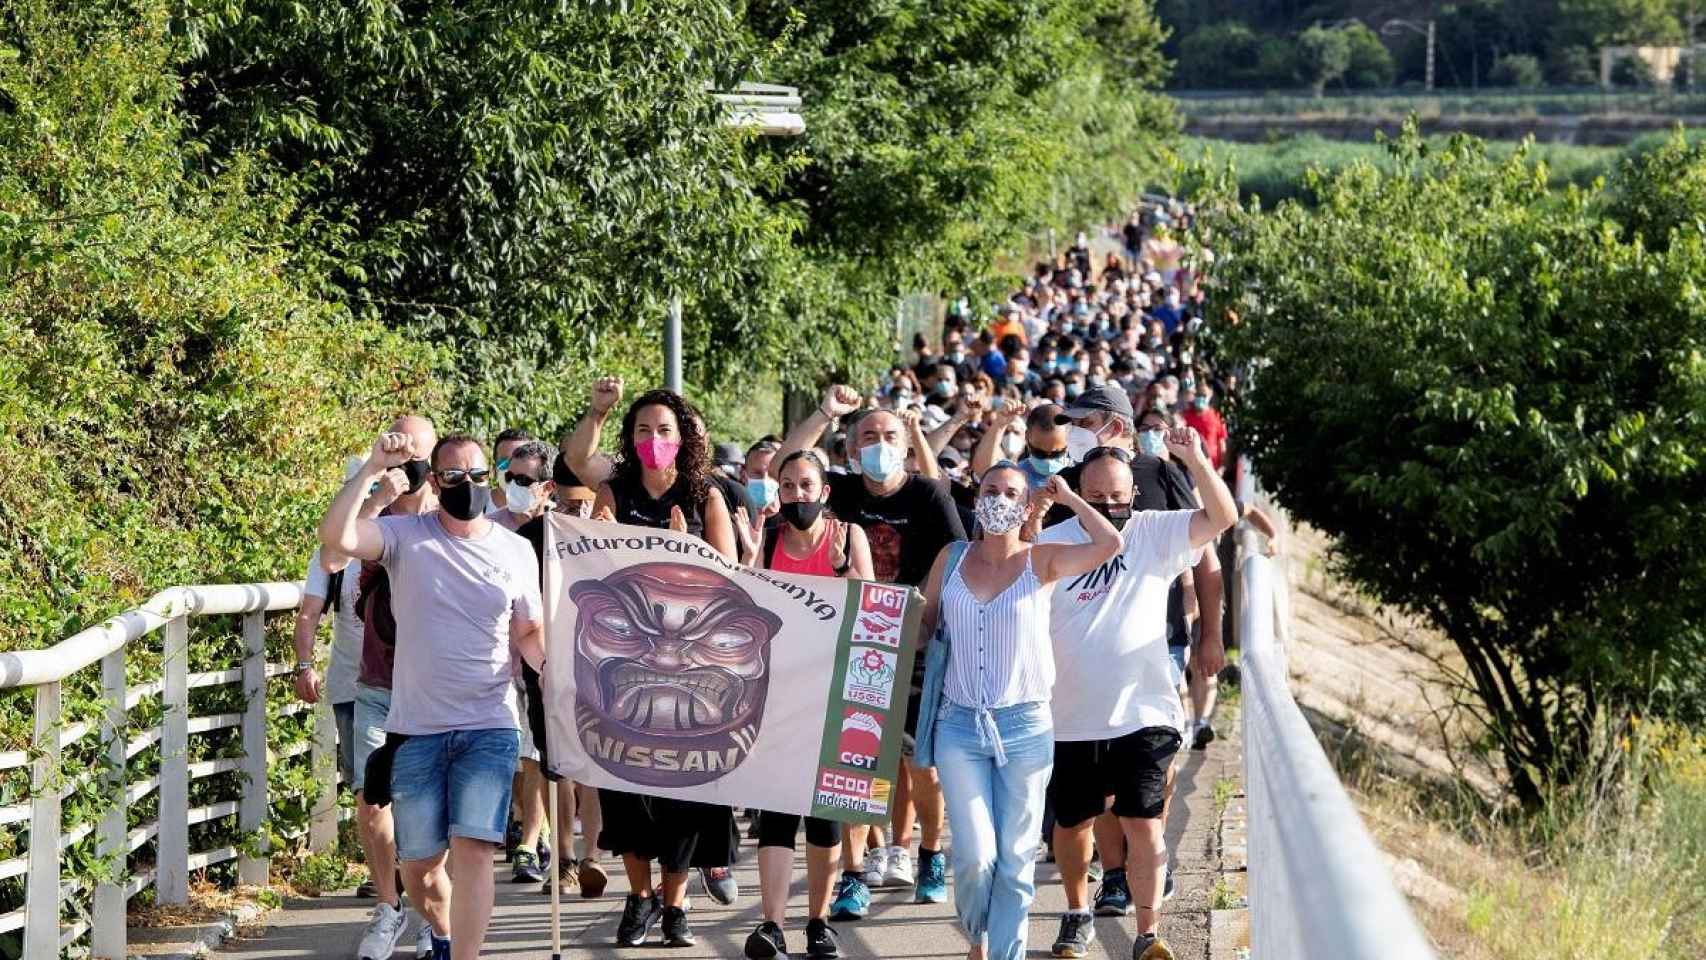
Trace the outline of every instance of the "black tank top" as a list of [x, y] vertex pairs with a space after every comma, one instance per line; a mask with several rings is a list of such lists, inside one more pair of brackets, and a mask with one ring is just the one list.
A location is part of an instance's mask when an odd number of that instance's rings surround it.
[[685, 516], [688, 534], [704, 539], [702, 501], [692, 496], [685, 477], [678, 476], [677, 480], [661, 497], [653, 498], [645, 488], [643, 482], [637, 479], [629, 486], [612, 479], [609, 483], [615, 506], [616, 522], [638, 526], [667, 529], [670, 524], [671, 507], [679, 506]]

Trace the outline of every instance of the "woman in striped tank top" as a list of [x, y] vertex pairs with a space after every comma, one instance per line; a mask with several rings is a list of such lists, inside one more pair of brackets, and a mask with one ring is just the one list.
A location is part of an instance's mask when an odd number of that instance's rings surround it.
[[1026, 474], [1005, 460], [983, 475], [974, 509], [984, 536], [966, 549], [956, 569], [948, 570], [950, 546], [938, 556], [926, 582], [923, 628], [928, 637], [939, 620], [952, 643], [935, 730], [935, 757], [953, 837], [951, 849], [957, 914], [972, 945], [970, 959], [1017, 960], [1025, 955], [1027, 916], [1034, 894], [1034, 858], [1040, 842], [1045, 789], [1052, 769], [1053, 735], [1049, 703], [1054, 676], [1049, 611], [1052, 582], [1092, 572], [1119, 553], [1123, 543], [1114, 525], [1054, 475], [1039, 491], [1039, 497], [1071, 509], [1092, 539], [1086, 544], [1029, 544], [1020, 540], [1021, 527], [1034, 510], [1048, 507], [1030, 499]]

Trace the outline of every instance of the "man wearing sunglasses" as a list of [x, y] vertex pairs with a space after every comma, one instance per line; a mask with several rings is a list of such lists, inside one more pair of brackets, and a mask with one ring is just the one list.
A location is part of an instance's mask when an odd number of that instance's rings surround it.
[[510, 466], [516, 450], [523, 445], [534, 440], [530, 433], [520, 428], [507, 428], [498, 434], [494, 440], [492, 451], [493, 463], [493, 474], [496, 481], [491, 495], [492, 505], [488, 512], [495, 515], [508, 506], [507, 492], [504, 477]]
[[[1069, 904], [1053, 952], [1056, 957], [1086, 957], [1095, 935], [1088, 895], [1088, 872], [1094, 822], [1110, 810], [1117, 822], [1117, 838], [1101, 846], [1107, 869], [1103, 885], [1129, 883], [1128, 901], [1136, 901], [1137, 923], [1133, 960], [1171, 960], [1173, 955], [1158, 935], [1159, 908], [1164, 897], [1166, 855], [1164, 816], [1173, 758], [1181, 745], [1185, 719], [1166, 645], [1168, 589], [1196, 560], [1197, 553], [1237, 521], [1237, 511], [1230, 492], [1214, 470], [1193, 430], [1171, 429], [1163, 436], [1168, 452], [1189, 470], [1202, 494], [1202, 507], [1134, 512], [1133, 453], [1124, 447], [1098, 446], [1084, 453], [1077, 475], [1084, 499], [1119, 528], [1125, 545], [1119, 555], [1091, 574], [1058, 582], [1051, 598], [1050, 630], [1054, 645], [1057, 674], [1054, 700], [1055, 768], [1048, 792], [1056, 817], [1052, 843]], [[1038, 542], [1077, 543], [1090, 540], [1077, 519], [1045, 530]]]
[[399, 653], [395, 659], [386, 749], [393, 749], [390, 782], [398, 852], [408, 893], [430, 924], [433, 960], [475, 960], [480, 954], [493, 904], [492, 850], [505, 841], [511, 786], [520, 744], [512, 656], [519, 656], [538, 670], [544, 662], [539, 565], [527, 541], [487, 519], [490, 471], [478, 440], [462, 434], [439, 439], [427, 459], [440, 509], [426, 514], [363, 519], [357, 514], [369, 485], [385, 471], [420, 457], [414, 436], [390, 432], [376, 439], [370, 459], [337, 496], [318, 527], [323, 546], [340, 554], [377, 562], [388, 573]]
[[551, 508], [555, 491], [550, 468], [553, 457], [553, 449], [542, 441], [528, 439], [512, 445], [506, 456], [499, 459], [495, 478], [497, 482], [493, 495], [494, 499], [501, 498], [502, 508], [490, 515], [495, 522], [513, 531]]

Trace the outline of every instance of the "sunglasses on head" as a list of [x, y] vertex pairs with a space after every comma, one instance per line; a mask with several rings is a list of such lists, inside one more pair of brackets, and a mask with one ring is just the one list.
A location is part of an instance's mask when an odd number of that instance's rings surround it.
[[465, 469], [457, 468], [433, 471], [443, 485], [456, 486], [469, 481], [479, 484], [485, 483], [492, 473], [486, 468]]

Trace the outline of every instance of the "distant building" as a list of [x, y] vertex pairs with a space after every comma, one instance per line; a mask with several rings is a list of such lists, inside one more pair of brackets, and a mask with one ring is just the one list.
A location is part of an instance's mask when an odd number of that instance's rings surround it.
[[[1614, 68], [1620, 61], [1632, 57], [1641, 59], [1648, 65], [1658, 86], [1669, 87], [1675, 82], [1686, 78], [1686, 69], [1684, 62], [1691, 48], [1686, 46], [1630, 46], [1603, 46], [1600, 51], [1599, 83], [1602, 88], [1611, 88]], [[1705, 45], [1695, 45], [1692, 49], [1697, 57]]]

